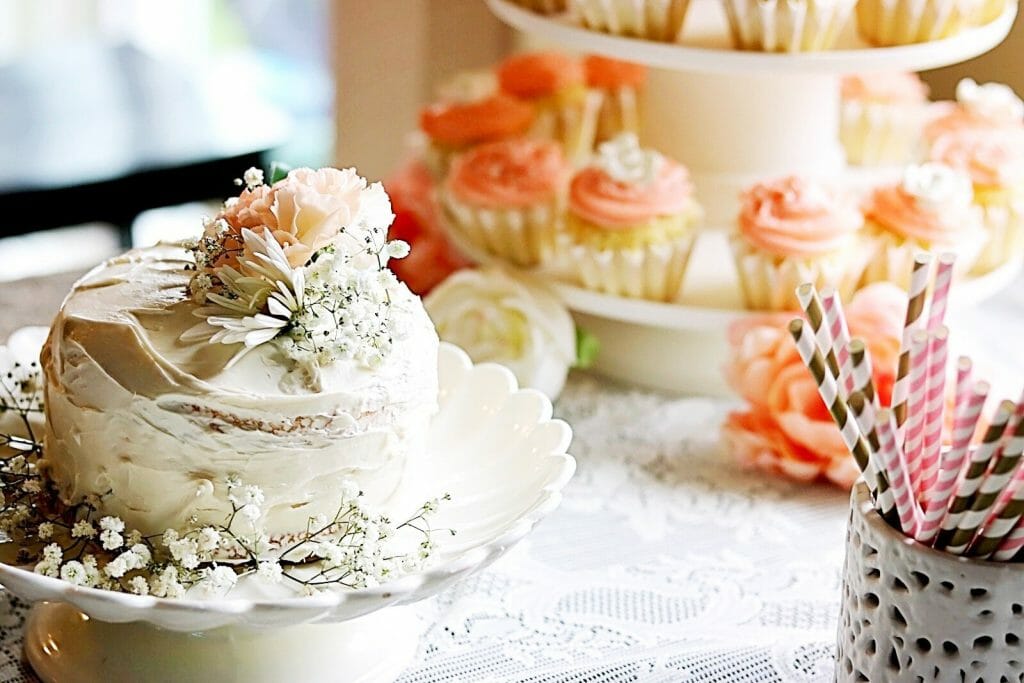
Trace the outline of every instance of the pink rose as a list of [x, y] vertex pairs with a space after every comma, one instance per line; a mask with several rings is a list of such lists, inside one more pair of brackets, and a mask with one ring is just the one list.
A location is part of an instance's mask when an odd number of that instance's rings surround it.
[[[749, 464], [802, 481], [826, 480], [843, 487], [850, 487], [859, 473], [818, 392], [814, 380], [801, 361], [786, 326], [794, 314], [772, 314], [741, 321], [729, 331], [733, 355], [725, 370], [728, 382], [749, 404], [747, 410], [730, 414], [723, 426], [723, 436], [732, 451]], [[845, 309], [851, 336], [863, 339], [871, 356], [875, 385], [884, 406], [889, 403], [895, 374], [906, 304], [905, 292], [890, 283], [878, 283], [861, 290]]]

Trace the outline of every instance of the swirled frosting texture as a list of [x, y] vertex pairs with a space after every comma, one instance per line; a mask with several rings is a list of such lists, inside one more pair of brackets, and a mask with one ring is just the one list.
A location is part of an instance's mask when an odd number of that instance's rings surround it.
[[443, 145], [460, 146], [497, 140], [515, 136], [524, 132], [532, 125], [535, 115], [534, 106], [506, 95], [498, 94], [478, 101], [437, 103], [428, 107], [420, 113], [420, 128], [434, 141]]
[[237, 349], [221, 344], [182, 344], [177, 338], [193, 321], [194, 304], [186, 295], [188, 256], [179, 246], [164, 245], [130, 252], [94, 269], [75, 285], [54, 321], [42, 358], [46, 381], [46, 470], [68, 502], [90, 495], [101, 496], [101, 512], [121, 516], [128, 525], [148, 534], [183, 525], [193, 514], [203, 523], [222, 522], [230, 509], [224, 483], [230, 474], [264, 489], [267, 501], [265, 523], [270, 535], [283, 535], [303, 529], [310, 515], [334, 513], [342, 481], [353, 480], [375, 506], [391, 501], [409, 462], [423, 454], [428, 423], [437, 403], [436, 335], [420, 304], [403, 286], [392, 292], [409, 332], [379, 370], [371, 372], [351, 362], [337, 361], [322, 368], [322, 391], [313, 392], [302, 382], [289, 381], [287, 362], [272, 343], [258, 346], [229, 368], [225, 365]]
[[534, 52], [509, 57], [499, 65], [497, 72], [501, 89], [513, 96], [529, 100], [547, 97], [573, 86], [581, 85], [584, 81], [584, 68], [577, 59], [560, 52]]
[[965, 129], [946, 133], [933, 143], [930, 153], [931, 159], [967, 173], [976, 186], [995, 187], [1017, 186], [1024, 183], [1024, 131], [999, 131]]
[[550, 202], [565, 185], [571, 170], [558, 144], [553, 142], [517, 139], [479, 146], [460, 156], [453, 163], [446, 183], [450, 193], [460, 201], [482, 208], [520, 208]]
[[969, 219], [973, 194], [969, 178], [946, 166], [938, 164], [925, 164], [908, 168], [901, 183], [881, 187], [872, 194], [865, 209], [865, 215], [889, 231], [901, 236], [931, 243], [949, 244], [975, 224]]
[[936, 114], [925, 130], [926, 139], [933, 140], [947, 133], [965, 129], [1000, 130], [1017, 130], [1024, 129], [1024, 103], [1009, 86], [998, 83], [977, 84], [973, 79], [963, 79], [957, 84], [955, 104], [947, 102], [936, 103]]
[[597, 226], [613, 230], [630, 228], [656, 217], [679, 214], [688, 211], [693, 205], [693, 188], [685, 167], [653, 151], [639, 148], [635, 136], [627, 133], [601, 145], [593, 163], [576, 174], [570, 185], [569, 203], [571, 212]]
[[853, 202], [830, 191], [822, 186], [794, 176], [779, 179], [754, 185], [742, 194], [738, 224], [741, 235], [749, 243], [759, 249], [781, 256], [808, 256], [830, 252], [842, 248], [863, 223], [862, 215]]

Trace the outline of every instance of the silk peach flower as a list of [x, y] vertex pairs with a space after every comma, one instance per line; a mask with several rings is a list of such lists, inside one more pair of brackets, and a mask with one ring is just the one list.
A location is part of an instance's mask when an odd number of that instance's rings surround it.
[[[827, 481], [842, 487], [850, 487], [858, 475], [856, 466], [818, 393], [814, 380], [801, 361], [786, 325], [794, 314], [774, 314], [741, 321], [730, 329], [732, 357], [725, 370], [729, 383], [748, 404], [748, 409], [731, 413], [723, 426], [723, 437], [730, 450], [744, 462], [752, 466], [802, 481]], [[874, 284], [861, 290], [845, 308], [851, 335], [864, 340], [873, 364], [874, 380], [882, 405], [889, 404], [896, 369], [906, 303], [905, 293], [895, 285], [886, 282]]]

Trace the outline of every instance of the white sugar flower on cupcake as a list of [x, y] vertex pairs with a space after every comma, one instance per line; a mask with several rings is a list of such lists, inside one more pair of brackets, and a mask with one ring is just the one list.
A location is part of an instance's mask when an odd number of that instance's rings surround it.
[[865, 206], [866, 230], [873, 243], [873, 255], [865, 272], [865, 282], [889, 280], [903, 287], [908, 286], [915, 256], [923, 251], [936, 253], [951, 252], [956, 254], [957, 273], [966, 273], [973, 265], [985, 240], [979, 209], [974, 204], [971, 180], [967, 175], [942, 164], [929, 163], [909, 167], [899, 182], [877, 188], [870, 196]]
[[552, 293], [537, 285], [517, 278], [501, 270], [492, 268], [481, 270], [463, 270], [453, 274], [427, 296], [424, 303], [441, 339], [455, 344], [467, 352], [475, 362], [495, 362], [506, 366], [515, 374], [521, 386], [538, 389], [553, 399], [561, 392], [569, 369], [578, 362], [577, 336], [573, 321], [567, 309]]
[[862, 215], [851, 198], [834, 192], [822, 185], [796, 176], [791, 176], [756, 184], [742, 193], [737, 233], [731, 241], [742, 290], [748, 308], [759, 310], [791, 310], [799, 307], [793, 291], [802, 283], [811, 282], [819, 287], [832, 285], [845, 297], [851, 296], [865, 268], [868, 252], [858, 233], [863, 223]]
[[570, 184], [568, 209], [560, 251], [562, 266], [569, 275], [586, 287], [617, 295], [668, 301], [678, 296], [702, 212], [694, 197], [689, 175], [684, 166], [652, 150], [641, 148], [635, 135], [627, 133], [601, 145], [589, 165], [576, 173]]
[[994, 82], [979, 84], [968, 78], [960, 81], [956, 88], [956, 102], [938, 102], [932, 105], [931, 119], [924, 130], [925, 141], [930, 144], [943, 135], [964, 129], [1014, 131], [1024, 130], [1024, 103], [1010, 87], [1004, 84]]

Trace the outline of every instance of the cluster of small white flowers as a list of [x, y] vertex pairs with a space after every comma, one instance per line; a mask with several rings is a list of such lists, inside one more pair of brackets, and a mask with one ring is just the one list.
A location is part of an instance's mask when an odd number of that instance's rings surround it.
[[4, 368], [3, 374], [0, 378], [0, 414], [11, 412], [17, 412], [22, 414], [33, 413], [41, 413], [43, 408], [42, 374], [37, 360], [33, 360], [26, 363], [19, 361], [13, 361]]

